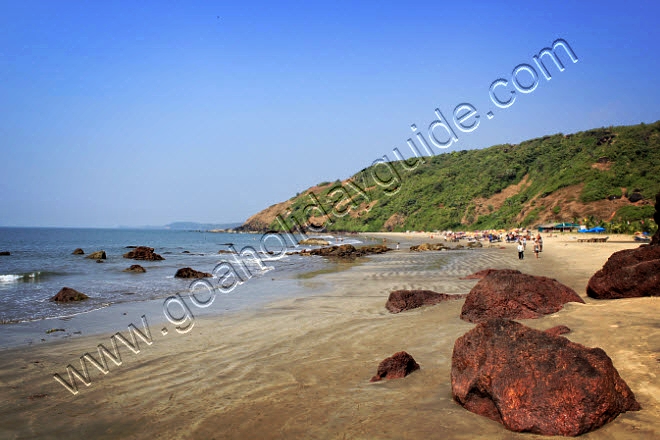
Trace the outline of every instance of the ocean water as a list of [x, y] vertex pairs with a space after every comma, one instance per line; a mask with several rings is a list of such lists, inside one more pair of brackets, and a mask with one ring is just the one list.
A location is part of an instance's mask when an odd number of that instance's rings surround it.
[[[121, 303], [137, 303], [189, 292], [192, 280], [173, 278], [179, 268], [188, 267], [211, 274], [218, 263], [227, 260], [238, 273], [240, 263], [230, 254], [219, 254], [217, 251], [234, 249], [239, 252], [249, 246], [260, 252], [263, 262], [260, 266], [254, 258], [243, 258], [250, 272], [247, 277], [241, 272], [245, 282], [236, 288], [236, 294], [225, 295], [223, 309], [237, 309], [261, 302], [302, 294], [300, 286], [295, 281], [300, 274], [323, 269], [332, 264], [320, 257], [302, 257], [298, 255], [285, 255], [276, 259], [264, 252], [281, 253], [281, 242], [272, 238], [264, 242], [260, 234], [237, 234], [162, 230], [33, 228], [0, 228], [0, 251], [10, 251], [11, 256], [0, 256], [0, 322], [7, 323], [74, 316]], [[148, 246], [164, 257], [164, 261], [139, 261], [123, 258], [123, 254], [131, 250], [130, 246]], [[50, 300], [61, 288], [66, 286], [87, 294], [91, 299], [74, 303], [57, 303]], [[104, 250], [108, 258], [101, 263], [85, 257], [98, 250]], [[148, 272], [140, 274], [122, 272], [132, 264], [139, 264]], [[361, 240], [341, 238], [344, 243], [360, 244]], [[82, 248], [86, 255], [71, 255], [75, 248]], [[326, 236], [331, 242], [341, 240], [331, 236]], [[221, 280], [208, 279], [214, 286]], [[273, 283], [276, 279], [285, 283]]]

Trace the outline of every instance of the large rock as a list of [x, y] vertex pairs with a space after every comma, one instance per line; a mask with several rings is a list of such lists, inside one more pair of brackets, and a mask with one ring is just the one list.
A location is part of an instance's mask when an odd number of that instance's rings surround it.
[[566, 302], [572, 302], [585, 303], [574, 290], [553, 279], [540, 276], [527, 275], [515, 270], [498, 270], [488, 274], [475, 285], [469, 293], [462, 308], [461, 319], [476, 323], [492, 318], [529, 319], [537, 318], [560, 310]]
[[149, 261], [157, 261], [164, 260], [164, 258], [158, 254], [154, 252], [153, 248], [143, 246], [139, 246], [134, 249], [124, 254], [123, 257], [131, 259]]
[[72, 253], [72, 255], [84, 255], [84, 250], [81, 248], [76, 248]]
[[100, 250], [92, 253], [85, 257], [89, 259], [100, 260], [106, 259], [106, 254], [104, 250]]
[[314, 255], [340, 259], [345, 260], [352, 260], [358, 257], [373, 254], [379, 254], [392, 250], [384, 245], [378, 245], [364, 246], [357, 248], [350, 244], [345, 244], [343, 245], [326, 247], [310, 250], [304, 250], [300, 252], [300, 255]]
[[123, 270], [124, 272], [139, 273], [144, 273], [147, 271], [142, 266], [138, 265], [131, 265], [130, 267]]
[[607, 354], [601, 348], [589, 348], [573, 342], [561, 336], [554, 336], [510, 320], [494, 319], [480, 324], [457, 340], [454, 345], [451, 374], [452, 395], [456, 401], [470, 411], [501, 423], [508, 429], [519, 432], [530, 432], [545, 435], [575, 436], [594, 430], [613, 420], [621, 413], [641, 409], [633, 393], [617, 372]]
[[404, 351], [396, 353], [380, 362], [377, 370], [377, 374], [371, 378], [370, 382], [375, 382], [384, 379], [395, 379], [402, 378], [419, 369], [420, 367], [411, 355]]
[[593, 298], [602, 299], [612, 299], [651, 296], [660, 296], [660, 245], [643, 245], [637, 248], [618, 251], [611, 255], [603, 267], [590, 278], [587, 288], [587, 295]]
[[449, 294], [439, 293], [428, 290], [398, 290], [390, 293], [389, 297], [386, 303], [386, 308], [392, 313], [396, 313], [428, 305], [432, 305], [449, 300], [463, 299], [467, 296], [463, 294]]
[[212, 277], [212, 274], [198, 271], [188, 267], [184, 268], [178, 269], [175, 275], [176, 278], [197, 278]]
[[89, 298], [86, 294], [79, 292], [74, 289], [67, 287], [63, 287], [56, 295], [51, 298], [51, 301], [64, 302], [69, 302], [80, 301], [85, 300]]

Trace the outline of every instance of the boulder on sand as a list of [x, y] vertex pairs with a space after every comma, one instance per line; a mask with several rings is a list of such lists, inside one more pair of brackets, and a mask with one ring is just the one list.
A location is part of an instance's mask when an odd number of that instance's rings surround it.
[[106, 259], [106, 254], [104, 250], [100, 250], [92, 253], [85, 257], [89, 259], [100, 260]]
[[72, 255], [84, 255], [84, 250], [81, 248], [76, 248], [72, 253]]
[[79, 292], [74, 289], [67, 287], [63, 287], [56, 295], [51, 298], [51, 301], [62, 302], [69, 302], [80, 301], [90, 298], [83, 293]]
[[578, 294], [572, 289], [553, 279], [525, 274], [515, 270], [498, 270], [488, 274], [475, 285], [467, 296], [461, 312], [461, 319], [476, 323], [492, 318], [527, 319], [532, 319], [561, 310], [566, 302], [585, 303]]
[[212, 274], [198, 271], [188, 267], [177, 270], [175, 277], [178, 278], [199, 278], [212, 277]]
[[128, 252], [123, 255], [124, 258], [139, 260], [150, 261], [157, 261], [164, 260], [164, 258], [158, 254], [154, 252], [154, 248], [143, 246], [139, 246]]
[[371, 378], [370, 382], [375, 382], [384, 379], [393, 379], [402, 378], [419, 369], [420, 367], [411, 355], [404, 351], [396, 353], [380, 362], [377, 370], [377, 374]]
[[455, 341], [452, 359], [451, 378], [452, 394], [455, 401], [470, 411], [501, 423], [509, 430], [547, 435], [576, 436], [596, 429], [613, 420], [621, 413], [641, 409], [633, 393], [618, 373], [607, 354], [601, 348], [589, 348], [573, 342], [562, 336], [555, 336], [506, 319], [493, 319], [480, 324]]
[[428, 305], [432, 305], [449, 300], [463, 299], [467, 296], [464, 294], [449, 294], [439, 293], [428, 290], [398, 290], [390, 293], [389, 297], [386, 303], [386, 308], [392, 313], [396, 313]]

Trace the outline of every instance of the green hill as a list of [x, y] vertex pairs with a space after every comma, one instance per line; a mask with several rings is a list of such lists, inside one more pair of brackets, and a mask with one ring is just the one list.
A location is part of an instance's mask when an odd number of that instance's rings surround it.
[[660, 120], [654, 123], [594, 129], [569, 135], [558, 134], [529, 140], [516, 145], [503, 144], [477, 150], [457, 151], [424, 158], [412, 157], [404, 161], [378, 163], [343, 181], [323, 182], [284, 202], [272, 206], [248, 219], [241, 229], [257, 231], [291, 229], [296, 224], [304, 228], [333, 231], [388, 231], [461, 229], [466, 230], [521, 227], [532, 227], [540, 223], [566, 221], [603, 225], [613, 232], [632, 232], [636, 230], [654, 230], [656, 226], [651, 222], [654, 196], [660, 191]]

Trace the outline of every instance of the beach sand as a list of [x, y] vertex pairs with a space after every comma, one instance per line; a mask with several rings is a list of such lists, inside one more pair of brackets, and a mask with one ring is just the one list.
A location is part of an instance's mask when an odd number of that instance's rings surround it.
[[[595, 302], [584, 295], [587, 281], [615, 250], [638, 246], [628, 238], [611, 237], [608, 243], [576, 243], [576, 234], [545, 238], [544, 251], [538, 261], [529, 249], [521, 262], [512, 243], [477, 250], [411, 253], [403, 243], [430, 241], [424, 236], [367, 234], [392, 244], [402, 243], [402, 250], [375, 256], [348, 269], [301, 280], [312, 291], [330, 288], [325, 294], [277, 302], [261, 308], [228, 315], [195, 319], [195, 326], [187, 334], [178, 334], [171, 327], [166, 335], [152, 325], [152, 345], [141, 343], [139, 355], [122, 348], [122, 366], [110, 365], [106, 376], [90, 365], [91, 385], [74, 396], [52, 378], [54, 373], [64, 374], [67, 363], [80, 368], [79, 356], [88, 351], [97, 357], [95, 348], [100, 342], [110, 347], [110, 335], [96, 335], [3, 351], [0, 361], [0, 376], [3, 398], [0, 404], [0, 438], [303, 438], [310, 439], [500, 438], [548, 438], [509, 432], [499, 424], [469, 412], [452, 401], [450, 383], [451, 358], [454, 341], [474, 326], [459, 319], [462, 299], [393, 315], [383, 307], [391, 290], [420, 288], [449, 293], [467, 293], [476, 282], [458, 278], [487, 267], [519, 269], [527, 273], [553, 277], [575, 289], [588, 304], [569, 303], [561, 312], [535, 320], [521, 320], [525, 324], [542, 330], [562, 323], [573, 331], [565, 336], [576, 342], [605, 350], [643, 408], [626, 414], [584, 438], [660, 438], [660, 297]], [[412, 355], [422, 368], [404, 379], [369, 383], [381, 360], [403, 349]], [[117, 326], [125, 331], [127, 322], [140, 322], [138, 314]], [[241, 295], [240, 286], [231, 295]]]

